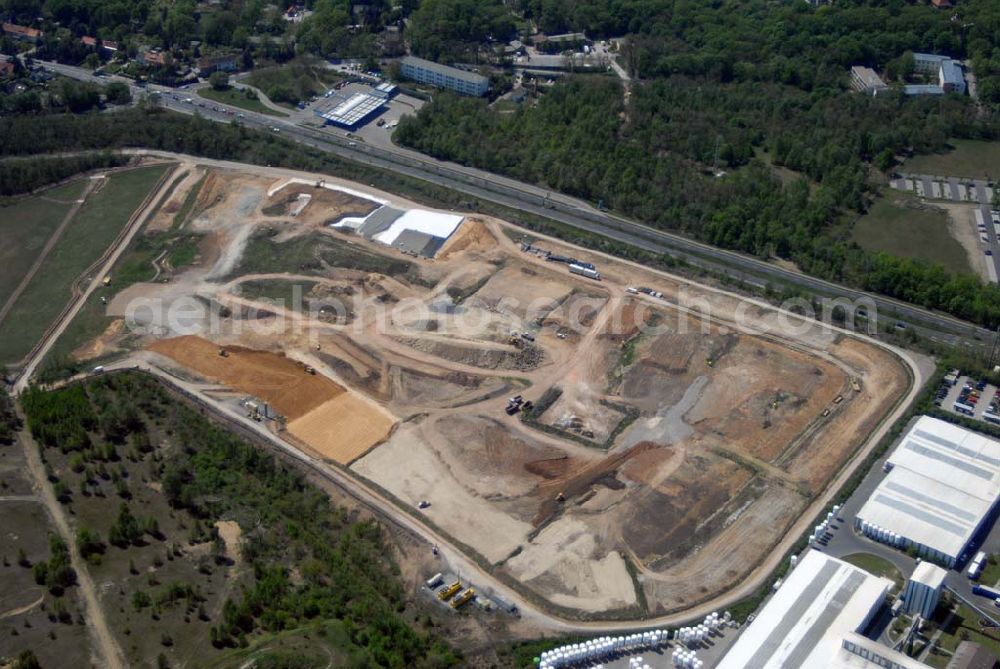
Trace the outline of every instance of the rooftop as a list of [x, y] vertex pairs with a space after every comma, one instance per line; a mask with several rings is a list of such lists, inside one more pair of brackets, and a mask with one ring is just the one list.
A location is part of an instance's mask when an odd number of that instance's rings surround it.
[[933, 589], [937, 589], [942, 586], [946, 578], [948, 572], [944, 569], [927, 561], [922, 561], [915, 569], [910, 579], [911, 581], [922, 584]]
[[351, 97], [335, 106], [317, 110], [317, 115], [332, 122], [349, 127], [355, 126], [386, 103], [384, 98], [364, 93], [355, 93]]
[[896, 533], [909, 540], [956, 557], [969, 540], [1000, 494], [1000, 443], [974, 432], [938, 419], [922, 416], [904, 437], [889, 459], [892, 468], [857, 514], [857, 518]]
[[847, 633], [844, 637], [841, 647], [831, 659], [827, 665], [827, 669], [866, 669], [883, 668], [889, 666], [900, 669], [930, 669], [929, 665], [923, 663], [900, 652], [887, 647], [860, 634], [854, 633]]
[[842, 646], [844, 635], [856, 631], [866, 624], [872, 611], [883, 602], [892, 582], [817, 551], [809, 551], [719, 664], [717, 669], [779, 669], [810, 668], [836, 666], [830, 663]]
[[964, 82], [964, 75], [960, 62], [949, 59], [941, 63], [941, 74], [943, 83], [949, 83], [960, 84]]
[[481, 84], [489, 80], [485, 77], [476, 73], [470, 72], [412, 56], [407, 56], [402, 59], [402, 65], [407, 67], [407, 65], [420, 68], [440, 74], [444, 76], [450, 76], [474, 84]]

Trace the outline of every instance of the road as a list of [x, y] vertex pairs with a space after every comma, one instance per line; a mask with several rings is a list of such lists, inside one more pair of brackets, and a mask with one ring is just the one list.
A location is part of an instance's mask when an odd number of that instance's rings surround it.
[[[887, 297], [849, 288], [772, 264], [753, 257], [707, 245], [676, 234], [654, 229], [626, 218], [602, 211], [581, 200], [477, 169], [435, 159], [394, 145], [375, 147], [348, 137], [344, 133], [295, 125], [294, 119], [282, 119], [239, 109], [240, 116], [214, 110], [215, 103], [200, 101], [185, 91], [152, 85], [145, 89], [134, 86], [129, 79], [119, 79], [132, 86], [133, 96], [155, 92], [163, 107], [177, 112], [200, 115], [216, 122], [230, 123], [237, 121], [249, 126], [280, 133], [293, 141], [351, 160], [419, 179], [517, 210], [551, 219], [590, 233], [599, 235], [655, 253], [682, 257], [690, 264], [710, 271], [723, 273], [739, 281], [758, 286], [768, 283], [794, 285], [819, 297], [841, 297], [854, 301], [871, 300], [885, 319], [890, 318], [905, 323], [927, 337], [953, 345], [980, 346], [991, 343], [994, 332], [941, 313], [931, 311]], [[46, 67], [64, 76], [105, 84], [114, 77], [96, 77], [83, 68], [45, 62]], [[183, 102], [191, 96], [193, 103]]]

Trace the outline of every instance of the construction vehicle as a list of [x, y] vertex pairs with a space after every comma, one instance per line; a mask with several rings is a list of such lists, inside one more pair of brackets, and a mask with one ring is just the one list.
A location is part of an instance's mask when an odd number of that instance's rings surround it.
[[305, 366], [304, 371], [308, 374], [314, 375], [316, 374], [316, 370], [311, 366]]
[[219, 348], [218, 353], [219, 357], [228, 357], [228, 352], [223, 348]]
[[463, 592], [451, 602], [452, 609], [457, 609], [472, 600], [475, 596], [475, 591], [472, 587]]
[[445, 588], [438, 593], [438, 598], [442, 601], [447, 601], [460, 591], [463, 587], [461, 581], [456, 581]]
[[564, 492], [559, 492], [556, 497], [556, 501], [561, 503], [565, 502], [566, 498]]
[[108, 287], [106, 286], [110, 286], [111, 282], [111, 275], [109, 274], [104, 277], [102, 281], [102, 285]]

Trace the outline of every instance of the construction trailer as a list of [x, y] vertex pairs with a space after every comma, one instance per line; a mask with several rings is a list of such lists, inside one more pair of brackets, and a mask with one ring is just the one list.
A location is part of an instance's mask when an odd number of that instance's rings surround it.
[[597, 281], [601, 281], [601, 275], [595, 268], [574, 263], [569, 265], [569, 271], [574, 274], [580, 275]]

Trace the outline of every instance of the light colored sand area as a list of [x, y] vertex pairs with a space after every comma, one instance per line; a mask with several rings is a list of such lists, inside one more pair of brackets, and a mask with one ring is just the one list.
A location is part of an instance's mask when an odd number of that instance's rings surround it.
[[636, 602], [636, 593], [624, 561], [619, 553], [612, 551], [602, 555], [592, 527], [580, 520], [572, 518], [562, 518], [547, 527], [518, 554], [507, 562], [507, 567], [515, 577], [524, 582], [543, 579], [550, 584], [558, 584], [548, 597], [556, 604], [587, 611], [606, 611], [631, 605]]
[[449, 468], [417, 434], [419, 427], [412, 424], [402, 425], [388, 441], [353, 464], [352, 470], [390, 491], [405, 504], [416, 506], [421, 500], [428, 500], [432, 505], [424, 511], [428, 518], [446, 532], [473, 547], [490, 562], [495, 563], [507, 556], [524, 541], [532, 528], [529, 523], [516, 520], [496, 507], [487, 500], [471, 492], [459, 481], [454, 478]]
[[291, 422], [345, 392], [344, 388], [324, 376], [306, 373], [303, 365], [282, 355], [234, 346], [225, 346], [226, 356], [219, 355], [220, 346], [198, 336], [183, 336], [151, 342], [149, 349], [168, 357], [200, 375], [267, 401]]
[[365, 453], [374, 445], [386, 438], [395, 423], [395, 419], [379, 406], [348, 391], [322, 404], [288, 424], [287, 428], [293, 435], [307, 443], [324, 457], [342, 464], [348, 464]]
[[232, 520], [224, 520], [215, 522], [215, 526], [225, 544], [227, 554], [237, 563], [241, 562], [242, 556], [240, 543], [242, 534], [241, 528], [237, 522]]

